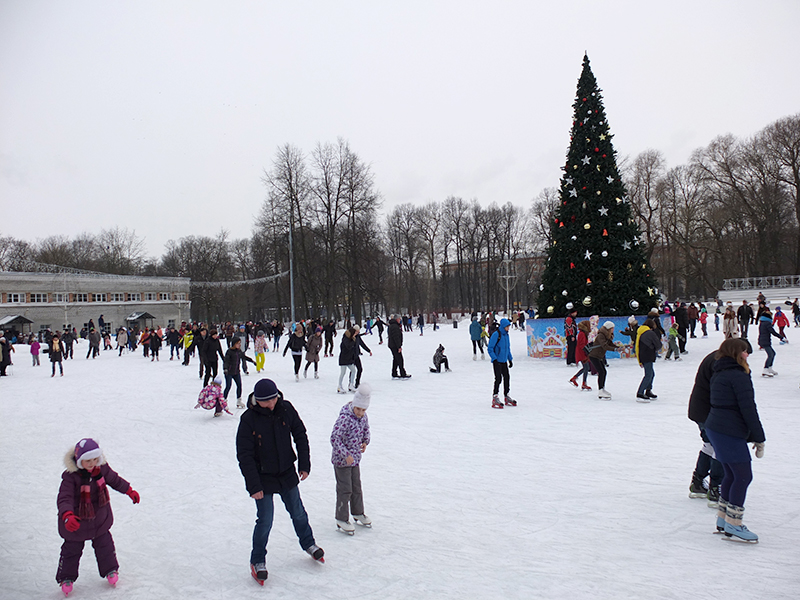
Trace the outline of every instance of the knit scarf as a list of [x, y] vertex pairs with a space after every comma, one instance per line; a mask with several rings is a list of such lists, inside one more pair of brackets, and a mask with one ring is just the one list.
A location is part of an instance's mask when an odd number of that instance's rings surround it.
[[98, 506], [102, 507], [109, 503], [110, 499], [104, 478], [99, 467], [96, 467], [90, 472], [84, 469], [80, 470], [81, 479], [80, 496], [80, 501], [78, 515], [79, 519], [86, 519], [90, 520], [95, 518], [95, 512], [91, 500], [91, 483], [93, 478], [97, 485], [98, 491]]

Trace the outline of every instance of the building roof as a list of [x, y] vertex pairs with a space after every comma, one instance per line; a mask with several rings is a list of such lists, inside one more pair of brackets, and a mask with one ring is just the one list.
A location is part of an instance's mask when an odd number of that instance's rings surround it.
[[0, 319], [0, 327], [11, 325], [33, 324], [33, 321], [23, 316], [19, 315], [11, 315]]
[[155, 317], [148, 312], [135, 312], [124, 319], [127, 321], [136, 321], [140, 319], [155, 319]]

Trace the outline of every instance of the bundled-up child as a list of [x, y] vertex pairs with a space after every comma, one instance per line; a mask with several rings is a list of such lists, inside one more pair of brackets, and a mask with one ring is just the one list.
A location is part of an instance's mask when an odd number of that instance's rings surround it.
[[673, 353], [675, 356], [674, 361], [681, 361], [680, 352], [678, 342], [679, 339], [685, 341], [685, 339], [678, 331], [678, 324], [674, 321], [671, 325], [668, 331], [668, 349], [665, 360], [669, 360]]
[[203, 408], [208, 410], [215, 409], [214, 417], [220, 417], [223, 411], [232, 414], [228, 409], [228, 405], [221, 388], [222, 380], [220, 376], [217, 376], [205, 387], [200, 392], [196, 406], [194, 408]]
[[260, 373], [264, 367], [266, 358], [265, 354], [268, 350], [267, 338], [264, 331], [260, 330], [257, 333], [254, 343], [255, 362], [257, 373]]
[[433, 373], [440, 373], [442, 364], [444, 364], [446, 372], [450, 372], [448, 359], [444, 353], [445, 347], [440, 344], [433, 357], [433, 361], [434, 367], [429, 369]]
[[40, 351], [41, 345], [39, 341], [34, 338], [30, 345], [30, 352], [32, 359], [32, 366], [40, 366]]
[[370, 441], [370, 430], [366, 411], [370, 404], [371, 388], [368, 383], [363, 382], [356, 391], [352, 401], [342, 407], [331, 434], [332, 458], [336, 480], [336, 506], [335, 517], [338, 530], [353, 536], [355, 529], [348, 516], [353, 515], [355, 522], [367, 527], [371, 527], [371, 520], [365, 515], [360, 475], [360, 462], [362, 455]]
[[107, 579], [113, 587], [117, 583], [119, 566], [116, 556], [114, 542], [110, 532], [113, 518], [107, 486], [128, 495], [135, 505], [139, 503], [140, 497], [130, 484], [109, 467], [98, 444], [92, 438], [84, 438], [68, 451], [65, 457], [66, 470], [62, 473], [62, 481], [57, 500], [59, 520], [58, 530], [63, 540], [56, 578], [66, 596], [72, 591], [74, 582], [78, 577], [79, 562], [86, 541], [91, 539], [94, 550], [100, 576]]

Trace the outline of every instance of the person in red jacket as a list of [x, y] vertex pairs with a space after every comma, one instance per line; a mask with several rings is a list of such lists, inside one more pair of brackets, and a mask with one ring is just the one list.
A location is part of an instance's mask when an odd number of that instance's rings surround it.
[[585, 320], [578, 323], [577, 327], [578, 331], [577, 338], [577, 342], [575, 350], [575, 358], [581, 368], [570, 381], [571, 384], [578, 388], [577, 378], [582, 375], [582, 382], [581, 389], [589, 391], [592, 389], [587, 383], [587, 377], [591, 369], [587, 353], [584, 349], [589, 345], [588, 338], [591, 328], [590, 321]]
[[790, 326], [790, 323], [785, 313], [783, 313], [780, 307], [776, 307], [774, 316], [773, 317], [773, 325], [777, 325], [779, 329], [779, 336], [781, 340], [781, 343], [785, 343], [788, 341], [784, 332], [784, 328]]
[[58, 528], [59, 534], [64, 540], [61, 550], [56, 579], [66, 596], [72, 591], [74, 581], [78, 578], [79, 561], [86, 541], [91, 540], [98, 566], [99, 574], [113, 586], [117, 583], [119, 566], [116, 556], [114, 542], [110, 532], [113, 518], [107, 486], [129, 496], [134, 504], [139, 504], [140, 497], [130, 484], [109, 467], [98, 444], [92, 438], [84, 438], [68, 451], [65, 458], [66, 469], [63, 473], [57, 500], [59, 520]]

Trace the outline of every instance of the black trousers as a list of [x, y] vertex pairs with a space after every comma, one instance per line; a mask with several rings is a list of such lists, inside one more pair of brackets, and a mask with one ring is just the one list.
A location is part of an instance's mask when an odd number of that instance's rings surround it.
[[504, 391], [504, 395], [508, 396], [510, 389], [510, 375], [508, 365], [506, 362], [493, 361], [493, 366], [495, 379], [494, 380], [493, 394], [496, 395], [498, 394], [501, 381], [503, 382]]
[[392, 369], [392, 377], [398, 377], [398, 371], [400, 376], [405, 376], [406, 372], [404, 368], [404, 358], [402, 354], [399, 350], [392, 349], [393, 358]]

